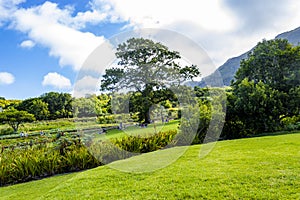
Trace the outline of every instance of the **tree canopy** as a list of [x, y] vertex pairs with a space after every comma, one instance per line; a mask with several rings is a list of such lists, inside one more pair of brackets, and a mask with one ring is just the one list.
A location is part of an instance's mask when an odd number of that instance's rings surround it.
[[167, 47], [159, 42], [155, 42], [149, 39], [139, 38], [132, 38], [118, 45], [116, 55], [119, 67], [111, 68], [106, 70], [101, 81], [101, 91], [117, 91], [123, 89], [131, 89], [139, 94], [134, 94], [135, 101], [140, 103], [136, 111], [140, 112], [140, 120], [148, 123], [150, 122], [149, 109], [152, 105], [175, 97], [168, 87], [173, 86], [178, 86], [184, 82], [200, 75], [198, 68], [194, 65], [181, 67], [180, 61], [181, 57], [178, 51], [172, 51]]
[[243, 124], [242, 126], [250, 132], [258, 132], [273, 131], [278, 129], [283, 118], [298, 115], [300, 111], [299, 107], [300, 103], [300, 47], [289, 44], [287, 40], [278, 39], [268, 41], [264, 40], [261, 42], [249, 53], [248, 58], [241, 61], [240, 67], [236, 74], [234, 83], [232, 81], [232, 95], [229, 99], [229, 104], [230, 112], [227, 113], [227, 118], [229, 118], [236, 123], [239, 121]]
[[7, 124], [12, 127], [15, 132], [17, 132], [20, 125], [21, 124], [27, 122], [31, 122], [35, 120], [34, 115], [29, 113], [25, 111], [20, 111], [13, 109], [8, 109], [10, 110], [6, 110], [0, 113], [0, 122], [3, 123]]
[[41, 96], [40, 99], [47, 104], [48, 104], [49, 116], [50, 119], [65, 118], [72, 117], [73, 112], [72, 103], [72, 97], [71, 95], [67, 93], [49, 92], [50, 93], [46, 93]]
[[242, 79], [248, 78], [249, 82], [253, 80], [256, 84], [260, 81], [279, 91], [288, 92], [292, 88], [296, 87], [300, 85], [300, 46], [294, 46], [286, 40], [282, 39], [278, 39], [274, 40], [264, 40], [257, 45], [249, 54], [247, 59], [241, 60], [240, 67], [235, 76], [235, 82], [232, 84], [235, 86], [241, 83]]

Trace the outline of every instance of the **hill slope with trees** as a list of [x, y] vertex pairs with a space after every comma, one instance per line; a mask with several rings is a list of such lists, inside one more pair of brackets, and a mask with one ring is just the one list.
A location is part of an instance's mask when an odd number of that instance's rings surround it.
[[[216, 75], [220, 73], [223, 79], [223, 81], [224, 85], [229, 86], [231, 82], [234, 78], [235, 73], [236, 73], [240, 66], [240, 62], [247, 57], [248, 54], [252, 49], [236, 57], [228, 59], [224, 64], [219, 67], [218, 68], [215, 72], [208, 76], [203, 78], [203, 79], [200, 83], [199, 81], [199, 86], [203, 87], [206, 86], [206, 82], [212, 82], [209, 80], [213, 80]], [[300, 27], [299, 27], [295, 29], [287, 32], [285, 32], [276, 36], [275, 39], [286, 39], [292, 44], [296, 46], [300, 41]], [[216, 76], [219, 77], [219, 76], [220, 75]]]

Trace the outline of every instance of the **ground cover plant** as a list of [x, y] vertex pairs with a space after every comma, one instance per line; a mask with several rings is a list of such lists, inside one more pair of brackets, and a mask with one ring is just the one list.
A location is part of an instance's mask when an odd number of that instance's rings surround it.
[[157, 161], [165, 156], [169, 156], [179, 148], [185, 147], [178, 147], [146, 154], [121, 161], [115, 162], [109, 165], [103, 166], [87, 171], [49, 178], [37, 181], [0, 188], [0, 199], [118, 199], [183, 199], [187, 198], [196, 199], [298, 199], [300, 195], [299, 187], [300, 183], [300, 168], [299, 164], [300, 154], [300, 132], [290, 134], [279, 134], [272, 136], [268, 136], [218, 142], [209, 155], [199, 160], [199, 151], [204, 146], [200, 145], [193, 145], [188, 150], [181, 158], [167, 167], [153, 172], [141, 173], [127, 173], [113, 169], [114, 165], [122, 165], [139, 164], [139, 168], [145, 168], [149, 163]]
[[[98, 154], [106, 157], [111, 157], [111, 149], [117, 147], [130, 152], [142, 153], [154, 151], [163, 148], [172, 141], [177, 132], [178, 121], [158, 125], [161, 131], [150, 136], [148, 134], [152, 132], [153, 127], [141, 128], [136, 126], [129, 129], [134, 135], [118, 135], [122, 130], [115, 131], [111, 130], [112, 134], [107, 133], [108, 137], [104, 136], [107, 134], [98, 134], [99, 129], [73, 131], [69, 132], [63, 131], [56, 131], [52, 133], [43, 132], [43, 134], [38, 133], [38, 135], [33, 134], [25, 137], [9, 138], [0, 140], [0, 185], [4, 185], [27, 181], [41, 178], [57, 174], [70, 172], [93, 168], [108, 163], [103, 161], [102, 157], [97, 157]], [[90, 136], [92, 136], [93, 150], [89, 148]], [[130, 156], [124, 157], [117, 157], [117, 159], [122, 159]], [[104, 142], [105, 149], [101, 148]], [[101, 144], [96, 142], [101, 140]], [[95, 155], [96, 150], [97, 155]]]

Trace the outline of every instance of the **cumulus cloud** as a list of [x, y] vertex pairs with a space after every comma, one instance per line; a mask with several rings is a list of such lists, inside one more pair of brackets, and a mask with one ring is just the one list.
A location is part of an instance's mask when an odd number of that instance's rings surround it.
[[217, 65], [221, 64], [231, 57], [236, 56], [252, 48], [256, 43], [264, 38], [269, 39], [273, 38], [279, 33], [293, 29], [300, 25], [300, 1], [296, 0], [267, 0], [263, 1], [259, 0], [247, 0], [243, 1], [235, 0], [207, 1], [187, 0], [183, 1], [163, 0], [91, 0], [85, 11], [75, 13], [75, 8], [71, 6], [59, 7], [58, 4], [47, 1], [40, 5], [25, 9], [17, 6], [25, 0], [0, 0], [0, 25], [3, 20], [9, 19], [13, 22], [11, 27], [23, 32], [27, 34], [30, 40], [49, 49], [49, 54], [58, 58], [61, 66], [72, 66], [74, 70], [79, 70], [84, 61], [93, 50], [104, 41], [104, 37], [87, 32], [81, 30], [91, 24], [95, 25], [99, 23], [106, 22], [112, 23], [119, 22], [124, 22], [128, 24], [123, 29], [142, 28], [164, 28], [179, 32], [189, 37], [203, 47], [203, 48]]
[[17, 6], [21, 3], [25, 2], [27, 0], [0, 0], [0, 27], [4, 21], [10, 18], [17, 9]]
[[236, 16], [239, 20], [238, 28], [242, 29], [245, 31], [252, 31], [262, 29], [266, 30], [270, 29], [279, 28], [280, 26], [287, 27], [295, 26], [299, 26], [299, 18], [294, 18], [299, 15], [299, 9], [300, 3], [296, 0], [288, 0], [284, 1], [280, 0], [263, 0], [265, 1], [257, 0], [245, 0], [241, 1], [237, 0], [224, 0], [225, 5], [230, 8], [230, 9]]
[[162, 1], [158, 0], [93, 0], [92, 4], [94, 8], [106, 12], [111, 20], [128, 21], [130, 27], [142, 28], [146, 27], [155, 28], [164, 28], [177, 31], [191, 38], [204, 48], [217, 66], [221, 64], [231, 57], [240, 55], [253, 47], [264, 38], [271, 39], [282, 32], [294, 29], [300, 25], [300, 2], [296, 0], [289, 0], [285, 1], [277, 0], [268, 0], [264, 1], [258, 0], [247, 0], [243, 1], [235, 0], [207, 1], [198, 1], [194, 0], [178, 1], [166, 0]]
[[67, 78], [55, 72], [51, 72], [44, 76], [44, 78], [42, 84], [44, 86], [53, 86], [54, 88], [63, 89], [69, 89], [71, 86], [71, 81]]
[[222, 31], [231, 30], [235, 25], [235, 19], [227, 8], [222, 5], [221, 1], [201, 1], [189, 0], [183, 1], [163, 0], [165, 1], [157, 0], [148, 0], [144, 1], [136, 0], [94, 0], [92, 3], [96, 9], [107, 12], [110, 16], [110, 20], [116, 20], [129, 21], [132, 26], [145, 27], [161, 27], [177, 21], [188, 21], [196, 23], [207, 30]]
[[79, 70], [84, 61], [93, 50], [104, 41], [104, 36], [97, 36], [92, 33], [86, 32], [82, 32], [76, 29], [79, 26], [90, 21], [94, 22], [103, 19], [103, 17], [97, 14], [88, 12], [84, 14], [82, 13], [74, 17], [71, 16], [72, 13], [70, 8], [59, 9], [57, 4], [49, 2], [45, 2], [44, 4], [34, 7], [26, 9], [19, 9], [14, 13], [13, 26], [14, 28], [27, 34], [30, 39], [48, 48], [50, 56], [58, 57], [60, 66], [71, 66], [75, 70]]
[[5, 72], [0, 72], [0, 85], [8, 85], [14, 83], [15, 79], [15, 78], [11, 73]]
[[94, 94], [98, 92], [99, 92], [100, 82], [98, 78], [88, 75], [87, 75], [76, 81], [76, 83], [74, 85], [73, 96], [76, 97], [83, 97], [88, 94]]
[[31, 40], [27, 40], [23, 41], [20, 45], [23, 49], [24, 48], [30, 49], [34, 47], [35, 45], [35, 43]]

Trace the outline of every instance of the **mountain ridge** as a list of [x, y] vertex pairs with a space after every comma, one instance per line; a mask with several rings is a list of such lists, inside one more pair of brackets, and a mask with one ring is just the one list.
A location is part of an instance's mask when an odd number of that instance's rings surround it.
[[[198, 84], [198, 86], [203, 87], [210, 85], [215, 82], [220, 82], [220, 77], [222, 77], [223, 84], [221, 85], [229, 86], [231, 82], [234, 78], [234, 76], [240, 65], [241, 60], [247, 58], [248, 53], [254, 48], [253, 46], [253, 48], [246, 52], [238, 56], [230, 58], [223, 64], [217, 68], [217, 70], [211, 74], [203, 78]], [[274, 39], [287, 39], [291, 44], [295, 45], [299, 45], [300, 41], [300, 27], [299, 27], [289, 31], [287, 31], [277, 35]]]

